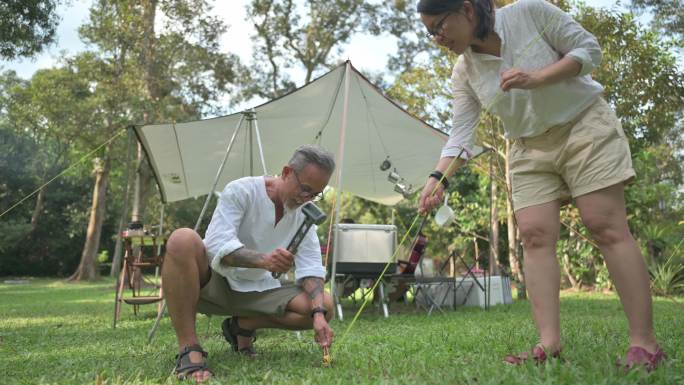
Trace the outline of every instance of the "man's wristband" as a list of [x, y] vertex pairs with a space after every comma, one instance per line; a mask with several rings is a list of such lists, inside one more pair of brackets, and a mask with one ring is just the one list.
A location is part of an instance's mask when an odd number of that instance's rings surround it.
[[435, 178], [443, 184], [445, 190], [449, 188], [449, 183], [446, 177], [444, 177], [443, 173], [437, 170], [436, 170], [429, 174], [429, 177]]
[[311, 312], [311, 317], [313, 318], [316, 313], [322, 313], [325, 317], [327, 314], [327, 309], [326, 309], [323, 307], [315, 307]]

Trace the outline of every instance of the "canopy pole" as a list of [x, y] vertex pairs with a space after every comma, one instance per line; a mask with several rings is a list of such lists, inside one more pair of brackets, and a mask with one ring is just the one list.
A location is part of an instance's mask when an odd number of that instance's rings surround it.
[[254, 176], [253, 153], [253, 116], [249, 113], [251, 112], [246, 112], [243, 114], [247, 116], [248, 124], [249, 146], [249, 174], [250, 176]]
[[225, 153], [224, 157], [220, 165], [211, 189], [208, 193], [204, 204], [200, 214], [194, 227], [195, 232], [196, 230], [197, 232], [201, 224], [202, 219], [205, 213], [219, 180], [220, 176], [227, 161], [230, 152], [234, 143], [234, 141], [240, 128], [245, 116], [243, 113], [235, 129]]
[[[335, 217], [331, 219], [331, 223], [339, 222], [339, 218], [341, 205], [341, 198], [343, 178], [342, 180], [344, 161], [344, 156], [346, 132], [348, 120], [349, 100], [349, 95], [351, 68], [351, 64], [347, 60], [345, 68], [345, 74], [344, 99], [342, 120], [338, 150], [337, 170], [336, 197], [336, 202]], [[331, 279], [331, 294], [334, 300], [337, 301], [336, 290], [336, 265], [339, 247], [339, 241], [337, 238], [337, 232], [333, 232], [334, 236]], [[342, 314], [338, 310], [338, 317], [342, 320]], [[341, 305], [339, 302], [338, 307], [341, 311]]]
[[250, 112], [250, 116], [253, 120], [256, 134], [257, 141], [260, 157], [263, 169], [263, 175], [268, 175], [267, 168], [265, 163], [265, 159], [263, 151], [263, 147], [262, 143], [259, 129], [258, 124], [258, 120], [256, 114], [256, 112], [253, 107]]
[[[220, 165], [211, 189], [208, 193], [203, 206], [193, 230], [197, 232], [201, 224], [202, 219], [217, 185], [221, 174], [224, 167], [227, 162], [228, 157], [234, 143], [235, 139], [244, 119], [244, 115], [243, 113], [234, 131], [222, 161]], [[162, 304], [154, 324], [148, 334], [148, 343], [150, 343], [155, 334], [161, 319], [166, 310], [167, 306], [165, 300], [162, 300]], [[161, 222], [160, 224], [160, 234], [161, 232]]]
[[[160, 208], [160, 216], [159, 229], [158, 236], [161, 237], [163, 236], [163, 225], [165, 210], [165, 205], [162, 201]], [[161, 255], [162, 247], [161, 242], [157, 247], [157, 256]], [[159, 267], [156, 268], [157, 272], [155, 274], [159, 273]]]

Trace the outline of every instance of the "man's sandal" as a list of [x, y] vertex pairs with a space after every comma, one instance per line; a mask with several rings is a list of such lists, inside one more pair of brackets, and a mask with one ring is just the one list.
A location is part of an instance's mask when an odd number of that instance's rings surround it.
[[509, 355], [504, 358], [504, 362], [508, 364], [515, 365], [520, 365], [529, 360], [533, 360], [537, 364], [541, 364], [546, 362], [549, 358], [553, 358], [560, 359], [561, 348], [553, 352], [549, 356], [545, 350], [542, 345], [537, 345], [533, 347], [532, 352], [524, 352], [520, 354], [514, 355]]
[[[213, 373], [209, 369], [206, 360], [209, 354], [203, 350], [200, 345], [195, 344], [183, 348], [180, 353], [176, 355], [176, 365], [174, 369], [174, 373], [179, 380], [183, 380], [191, 378], [194, 373], [200, 371], [208, 371], [213, 377]], [[200, 352], [204, 358], [202, 362], [195, 363], [191, 361], [189, 355], [192, 352]]]
[[223, 335], [227, 342], [231, 344], [233, 351], [243, 354], [251, 358], [257, 357], [257, 353], [253, 346], [251, 346], [239, 349], [238, 340], [237, 336], [252, 338], [252, 343], [256, 342], [256, 335], [255, 330], [248, 330], [240, 328], [238, 324], [238, 317], [236, 316], [231, 318], [227, 318], [223, 321], [221, 326]]

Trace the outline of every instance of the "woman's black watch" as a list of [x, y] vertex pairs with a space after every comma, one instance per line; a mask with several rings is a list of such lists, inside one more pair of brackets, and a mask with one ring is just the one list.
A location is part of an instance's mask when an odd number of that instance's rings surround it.
[[429, 174], [429, 177], [435, 178], [443, 184], [445, 190], [449, 188], [449, 183], [446, 177], [444, 177], [443, 173], [437, 170], [436, 170]]

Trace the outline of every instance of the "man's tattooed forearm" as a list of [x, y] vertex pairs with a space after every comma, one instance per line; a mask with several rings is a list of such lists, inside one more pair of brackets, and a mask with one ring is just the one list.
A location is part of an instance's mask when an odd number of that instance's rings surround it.
[[245, 267], [253, 268], [260, 267], [258, 263], [262, 260], [263, 256], [262, 254], [252, 250], [243, 247], [229, 254], [224, 256], [221, 260], [221, 266]]
[[313, 301], [318, 295], [324, 292], [323, 284], [324, 286], [323, 280], [319, 278], [315, 277], [308, 277], [304, 279], [303, 284], [304, 291], [308, 294], [309, 298]]

